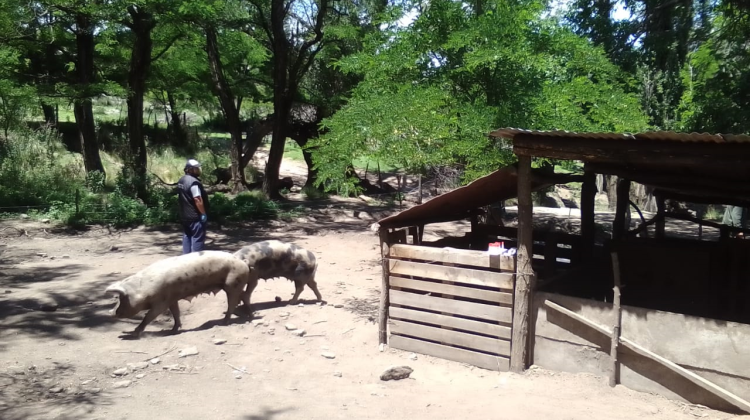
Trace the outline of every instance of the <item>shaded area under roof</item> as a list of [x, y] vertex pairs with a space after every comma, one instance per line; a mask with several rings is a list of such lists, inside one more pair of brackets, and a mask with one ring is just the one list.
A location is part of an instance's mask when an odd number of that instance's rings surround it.
[[[516, 197], [517, 193], [518, 178], [515, 166], [508, 166], [476, 180], [462, 187], [431, 199], [424, 203], [377, 221], [382, 228], [394, 228], [419, 225], [464, 219], [471, 216], [472, 212], [481, 207]], [[580, 180], [580, 176], [550, 173], [542, 169], [532, 169], [532, 192], [557, 184], [562, 184]]]
[[547, 137], [551, 138], [570, 139], [607, 140], [634, 140], [660, 142], [703, 143], [713, 143], [717, 144], [728, 143], [750, 143], [750, 135], [738, 134], [686, 133], [681, 133], [670, 131], [652, 131], [633, 134], [627, 133], [595, 132], [575, 132], [560, 130], [530, 130], [515, 128], [501, 128], [490, 133], [490, 137], [504, 138], [512, 140], [519, 136]]
[[634, 134], [527, 130], [514, 128], [502, 128], [492, 132], [489, 136], [511, 140], [514, 154], [555, 159], [584, 161], [586, 170], [597, 173], [617, 176], [652, 187], [674, 197], [680, 197], [686, 201], [722, 204], [740, 204], [750, 203], [750, 160], [750, 135], [696, 133], [679, 133], [667, 131], [655, 131]]

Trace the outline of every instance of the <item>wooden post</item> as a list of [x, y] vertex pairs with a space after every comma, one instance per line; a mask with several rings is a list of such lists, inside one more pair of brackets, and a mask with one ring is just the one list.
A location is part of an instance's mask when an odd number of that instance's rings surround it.
[[531, 156], [518, 155], [518, 161], [518, 242], [516, 274], [512, 327], [512, 334], [510, 368], [513, 372], [521, 372], [526, 369], [529, 356], [529, 315], [535, 284], [535, 274], [532, 267], [532, 238], [533, 206], [531, 192]]
[[379, 309], [379, 344], [383, 345], [387, 345], [387, 327], [389, 300], [389, 263], [388, 259], [389, 253], [388, 229], [380, 227], [379, 234], [381, 248], [382, 266], [382, 274], [381, 293]]
[[[610, 351], [611, 363], [611, 368], [609, 378], [609, 385], [614, 388], [618, 381], [618, 371], [617, 367], [618, 361], [618, 348], [621, 331], [621, 320], [622, 316], [621, 305], [621, 283], [618, 254], [612, 251], [611, 255], [613, 272], [614, 285], [613, 292], [613, 307], [615, 318], [613, 325], [613, 330], [611, 338], [611, 347]], [[619, 205], [619, 196], [618, 198], [618, 207]]]
[[422, 182], [422, 177], [421, 172], [418, 177], [418, 193], [417, 204], [422, 204], [423, 199]]
[[629, 206], [630, 200], [629, 196], [630, 192], [630, 180], [619, 178], [616, 189], [616, 212], [613, 224], [612, 237], [615, 240], [620, 240], [624, 238], [627, 231], [626, 220], [628, 220], [625, 213], [629, 211]]
[[665, 197], [661, 194], [656, 195], [657, 212], [655, 226], [655, 237], [658, 239], [663, 239], [665, 236]]
[[[402, 179], [401, 175], [397, 175], [397, 196], [399, 201], [399, 205], [402, 210], [403, 208], [403, 204], [402, 183]], [[405, 176], [404, 178], [404, 184], [405, 182]]]
[[415, 226], [410, 226], [408, 229], [408, 233], [410, 237], [411, 235], [412, 241], [412, 245], [417, 245], [419, 244], [418, 233], [418, 228]]
[[544, 269], [544, 273], [547, 279], [553, 277], [556, 271], [557, 259], [557, 239], [556, 235], [552, 232], [548, 232], [546, 236], [545, 242]]
[[77, 217], [80, 213], [80, 193], [79, 189], [76, 189], [75, 200], [75, 207], [76, 215]]
[[584, 175], [584, 180], [582, 185], [581, 200], [581, 256], [584, 263], [590, 261], [593, 252], [595, 241], [595, 209], [596, 187], [596, 175], [593, 171], [585, 170]]

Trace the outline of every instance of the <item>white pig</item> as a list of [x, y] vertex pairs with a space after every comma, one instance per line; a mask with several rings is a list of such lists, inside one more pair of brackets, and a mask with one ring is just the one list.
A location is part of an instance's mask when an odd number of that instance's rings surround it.
[[[149, 323], [162, 313], [169, 309], [175, 319], [172, 331], [177, 331], [181, 326], [178, 300], [189, 300], [200, 294], [224, 290], [227, 296], [227, 311], [223, 321], [225, 325], [229, 322], [231, 315], [241, 300], [243, 291], [250, 278], [250, 271], [248, 266], [228, 252], [218, 251], [202, 251], [168, 258], [157, 262], [126, 278], [109, 286], [105, 292], [119, 295], [119, 302], [110, 313], [119, 318], [132, 317], [144, 310], [148, 310], [142, 321], [133, 332], [137, 338]], [[249, 309], [249, 297], [245, 303]]]

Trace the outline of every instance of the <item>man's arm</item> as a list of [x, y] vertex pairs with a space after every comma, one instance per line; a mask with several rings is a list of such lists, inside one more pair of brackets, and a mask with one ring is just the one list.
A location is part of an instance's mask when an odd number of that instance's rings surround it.
[[193, 196], [193, 198], [197, 208], [202, 215], [206, 213], [199, 187], [195, 185], [194, 184], [191, 188], [191, 192]]
[[194, 199], [196, 206], [201, 214], [206, 214], [206, 212], [203, 203], [202, 197], [198, 196], [199, 197], [194, 197]]

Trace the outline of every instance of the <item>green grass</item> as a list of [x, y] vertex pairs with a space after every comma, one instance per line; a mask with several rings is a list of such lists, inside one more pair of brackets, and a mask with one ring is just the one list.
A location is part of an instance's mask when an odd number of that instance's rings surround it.
[[706, 220], [720, 222], [723, 220], [725, 210], [723, 206], [708, 205], [705, 214], [703, 215], [703, 219]]

